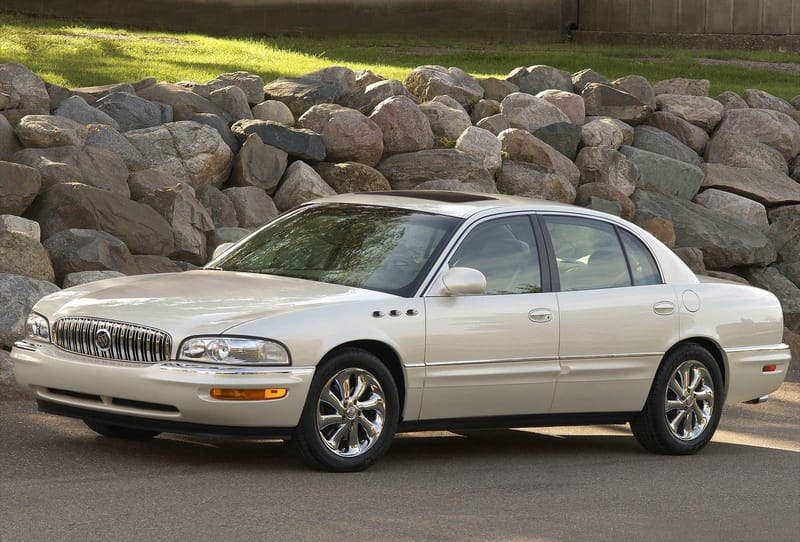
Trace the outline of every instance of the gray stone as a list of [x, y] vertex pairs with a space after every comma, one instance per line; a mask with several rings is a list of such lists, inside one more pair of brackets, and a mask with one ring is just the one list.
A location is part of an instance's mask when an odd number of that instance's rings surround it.
[[17, 138], [13, 128], [7, 119], [2, 115], [0, 115], [0, 160], [9, 160], [13, 154], [22, 148], [21, 144]]
[[277, 188], [278, 184], [286, 169], [288, 161], [288, 154], [283, 150], [264, 144], [258, 134], [251, 134], [244, 143], [240, 152], [235, 159], [230, 181], [233, 186], [254, 186], [266, 190], [269, 194], [273, 194]]
[[681, 142], [676, 138], [667, 132], [652, 126], [636, 126], [635, 131], [633, 146], [640, 149], [659, 154], [693, 165], [698, 166], [702, 163], [701, 157], [693, 150]]
[[614, 202], [620, 206], [621, 211], [619, 216], [627, 220], [632, 221], [635, 215], [636, 209], [631, 199], [619, 189], [613, 185], [605, 183], [589, 183], [580, 185], [577, 190], [575, 204], [583, 206], [590, 206], [593, 201], [599, 199]]
[[636, 221], [639, 222], [656, 216], [670, 220], [674, 225], [676, 237], [676, 246], [697, 248], [702, 251], [705, 264], [708, 268], [724, 270], [743, 265], [767, 265], [775, 261], [776, 255], [774, 246], [762, 233], [734, 218], [708, 209], [688, 201], [663, 194], [637, 189], [632, 198], [637, 208]]
[[133, 258], [139, 270], [137, 274], [178, 273], [183, 271], [182, 267], [168, 257], [153, 255], [134, 255]]
[[437, 146], [449, 147], [452, 146], [462, 133], [468, 128], [472, 126], [471, 120], [467, 113], [461, 108], [456, 109], [438, 101], [430, 101], [419, 105], [420, 109], [427, 118], [431, 127]]
[[81, 146], [86, 142], [86, 127], [68, 118], [51, 115], [25, 115], [15, 127], [15, 132], [19, 140], [25, 147], [44, 148], [72, 145]]
[[771, 224], [768, 231], [768, 235], [775, 245], [779, 255], [783, 262], [790, 263], [800, 262], [800, 205], [789, 205], [770, 210], [768, 213]]
[[285, 211], [311, 200], [336, 194], [335, 190], [329, 186], [311, 166], [301, 161], [296, 161], [289, 166], [286, 171], [274, 198], [275, 205], [281, 211]]
[[205, 184], [220, 186], [228, 179], [232, 162], [232, 152], [216, 130], [211, 127], [190, 121], [179, 121], [152, 128], [132, 131], [125, 134], [128, 139], [142, 154], [150, 167], [171, 175], [181, 182], [194, 186]]
[[591, 196], [589, 200], [589, 203], [584, 206], [588, 208], [615, 216], [622, 217], [623, 207], [620, 202]]
[[534, 95], [544, 90], [555, 89], [573, 92], [573, 85], [570, 73], [550, 66], [542, 65], [535, 65], [533, 66], [516, 68], [506, 76], [506, 80], [518, 86], [521, 92]]
[[357, 87], [354, 72], [348, 68], [339, 66], [333, 66], [295, 78], [279, 78], [267, 84], [264, 88], [267, 99], [273, 99], [285, 103], [297, 118], [314, 105], [325, 103], [334, 103], [341, 97], [353, 92]]
[[96, 108], [117, 122], [120, 131], [124, 132], [157, 126], [162, 123], [162, 108], [158, 104], [131, 93], [113, 93], [99, 100], [96, 104]]
[[596, 183], [612, 185], [628, 197], [633, 193], [639, 181], [639, 169], [621, 153], [613, 149], [605, 147], [585, 147], [579, 152], [575, 163], [580, 173], [580, 184]]
[[0, 110], [17, 110], [25, 114], [50, 114], [50, 99], [43, 81], [25, 66], [17, 63], [0, 64]]
[[245, 92], [239, 86], [226, 86], [213, 91], [209, 95], [210, 101], [216, 105], [227, 114], [227, 118], [233, 121], [244, 119], [252, 119], [253, 117]]
[[[55, 184], [66, 182], [83, 182], [81, 173], [75, 166], [51, 160], [43, 151], [52, 152], [53, 149], [60, 149], [57, 147], [52, 149], [24, 149], [14, 154], [11, 159], [14, 162], [35, 168], [39, 172], [41, 179], [42, 187], [47, 188]], [[79, 149], [76, 147], [66, 147], [69, 149]]]
[[[50, 83], [45, 82], [45, 87], [50, 99], [50, 111], [55, 111], [63, 101], [72, 96], [79, 95], [72, 91], [63, 87]], [[83, 95], [82, 97], [86, 103], [92, 105], [97, 100], [93, 97], [88, 95]]]
[[609, 79], [589, 68], [587, 68], [571, 74], [571, 78], [573, 89], [575, 93], [581, 93], [587, 84], [592, 83], [598, 83], [609, 84]]
[[241, 146], [238, 140], [231, 131], [226, 120], [219, 116], [209, 113], [199, 113], [191, 118], [190, 120], [197, 123], [209, 126], [215, 129], [234, 154], [239, 152]]
[[510, 127], [523, 129], [531, 132], [551, 124], [565, 122], [570, 123], [570, 118], [558, 108], [545, 100], [525, 93], [520, 92], [512, 94], [506, 97], [501, 104], [502, 113], [508, 121]]
[[83, 96], [88, 96], [98, 101], [105, 97], [115, 93], [124, 93], [133, 94], [136, 90], [132, 84], [124, 82], [122, 83], [115, 83], [104, 85], [86, 87], [82, 87], [71, 89], [72, 93]]
[[189, 120], [197, 114], [202, 113], [211, 113], [225, 118], [227, 113], [221, 108], [209, 100], [181, 86], [168, 83], [158, 83], [137, 91], [136, 95], [142, 98], [170, 106], [172, 110], [172, 121], [182, 121]]
[[524, 130], [516, 129], [510, 129], [501, 133], [498, 137], [503, 154], [508, 160], [528, 162], [539, 166], [550, 172], [554, 172], [568, 179], [573, 186], [577, 187], [581, 176], [580, 171], [574, 163], [551, 146]]
[[224, 193], [214, 186], [205, 184], [198, 187], [195, 191], [195, 195], [209, 213], [215, 228], [237, 227], [239, 223], [237, 215], [236, 209], [230, 199]]
[[39, 224], [35, 221], [12, 215], [0, 215], [0, 233], [17, 233], [25, 235], [38, 242], [41, 240], [41, 232]]
[[26, 233], [6, 230], [0, 232], [0, 273], [5, 273], [21, 275], [40, 280], [54, 282], [54, 270], [47, 252], [40, 242]]
[[323, 161], [326, 156], [326, 149], [322, 136], [310, 130], [290, 128], [274, 121], [245, 120], [234, 123], [232, 131], [242, 144], [251, 134], [257, 134], [265, 144], [278, 148], [286, 152], [291, 156], [302, 160], [315, 161]]
[[25, 323], [34, 305], [43, 297], [59, 290], [57, 286], [47, 281], [38, 280], [18, 275], [2, 273], [0, 277], [0, 305], [3, 309], [0, 313], [0, 346], [12, 347], [13, 343], [25, 337]]
[[470, 118], [474, 125], [476, 124], [481, 120], [488, 117], [499, 114], [501, 111], [501, 106], [500, 102], [492, 100], [482, 99], [474, 105], [470, 114]]
[[117, 271], [103, 271], [93, 270], [91, 271], [84, 271], [71, 273], [66, 275], [63, 280], [63, 289], [108, 279], [123, 277], [127, 275]]
[[613, 87], [619, 89], [632, 95], [638, 99], [643, 104], [647, 106], [654, 111], [656, 107], [655, 93], [652, 86], [646, 78], [638, 75], [629, 75], [617, 79], [609, 84]]
[[250, 228], [262, 226], [273, 219], [279, 214], [274, 201], [264, 190], [254, 187], [232, 187], [222, 191], [225, 196], [232, 202], [237, 216], [238, 226], [244, 228]]
[[672, 78], [674, 79], [663, 80], [656, 83], [653, 87], [656, 95], [670, 94], [696, 96], [703, 97], [707, 97], [709, 92], [710, 82], [707, 80], [681, 78]]
[[570, 203], [575, 202], [576, 190], [568, 179], [556, 173], [549, 172], [543, 168], [527, 162], [505, 160], [497, 178], [497, 188], [500, 193]]
[[699, 96], [682, 95], [674, 94], [659, 94], [656, 98], [659, 109], [673, 114], [709, 132], [713, 131], [722, 119], [725, 110], [722, 104], [711, 98]]
[[748, 224], [761, 231], [766, 230], [769, 225], [766, 209], [762, 204], [742, 196], [733, 193], [711, 188], [699, 193], [694, 199], [695, 203], [712, 210], [731, 216], [736, 217], [743, 222]]
[[780, 151], [785, 160], [791, 160], [800, 153], [800, 126], [789, 116], [783, 113], [765, 109], [735, 109], [725, 112], [725, 118], [718, 127], [717, 135], [731, 133], [750, 137]]
[[730, 192], [737, 193], [751, 199], [770, 206], [792, 203], [800, 203], [800, 184], [782, 173], [767, 170], [748, 168], [737, 168], [719, 164], [706, 163], [702, 168], [705, 174], [704, 187], [721, 189]]
[[702, 250], [695, 248], [685, 247], [683, 248], [674, 248], [673, 251], [690, 269], [690, 270], [696, 274], [705, 274], [707, 271], [704, 263]]
[[203, 265], [207, 262], [206, 245], [206, 232], [214, 229], [214, 224], [210, 215], [201, 202], [196, 198], [194, 190], [185, 184], [179, 184], [172, 187], [159, 189], [142, 198], [141, 203], [147, 204], [154, 209], [170, 224], [173, 236], [174, 250], [167, 255], [172, 259], [187, 261], [196, 265]]
[[120, 125], [111, 117], [102, 111], [87, 104], [85, 100], [79, 96], [72, 96], [62, 101], [54, 113], [59, 116], [71, 119], [83, 125], [96, 124], [102, 124], [107, 125], [118, 131]]
[[311, 108], [299, 118], [297, 123], [298, 127], [311, 130], [321, 135], [326, 151], [326, 158], [331, 161], [350, 161], [363, 163], [370, 166], [376, 165], [382, 156], [384, 150], [383, 135], [380, 127], [372, 120], [359, 111], [334, 104], [319, 104]]
[[709, 140], [709, 136], [707, 132], [701, 128], [671, 113], [663, 111], [657, 111], [646, 120], [645, 124], [659, 129], [670, 134], [680, 142], [691, 149], [700, 156], [703, 153]]
[[37, 170], [31, 167], [15, 163], [0, 161], [0, 214], [22, 215], [34, 200], [42, 185], [41, 177]]
[[430, 102], [439, 103], [451, 108], [455, 109], [468, 115], [469, 114], [466, 108], [459, 103], [458, 101], [451, 97], [446, 95], [441, 95], [433, 98]]
[[800, 333], [800, 288], [780, 273], [777, 267], [772, 266], [765, 268], [752, 268], [747, 270], [747, 278], [752, 285], [765, 289], [776, 295], [780, 302], [783, 313], [784, 325], [790, 330], [795, 333]]
[[244, 228], [232, 227], [221, 227], [208, 232], [207, 237], [207, 253], [210, 259], [213, 254], [215, 249], [219, 246], [226, 243], [235, 243], [247, 236], [250, 235], [251, 231]]
[[67, 229], [50, 236], [44, 243], [53, 265], [56, 281], [60, 284], [68, 274], [86, 271], [116, 271], [126, 274], [137, 274], [138, 268], [127, 246], [119, 239], [105, 232], [88, 229]]
[[470, 126], [458, 137], [455, 145], [455, 149], [482, 160], [484, 167], [491, 172], [496, 172], [502, 166], [502, 151], [501, 144], [497, 137], [490, 132], [481, 128]]
[[424, 182], [439, 179], [457, 179], [463, 182], [473, 183], [484, 187], [484, 191], [495, 191], [495, 186], [492, 174], [486, 169], [482, 161], [455, 149], [433, 149], [395, 155], [384, 158], [377, 168], [389, 181], [393, 189], [398, 190], [412, 189], [417, 185]]
[[795, 107], [785, 100], [769, 93], [758, 89], [746, 89], [743, 94], [743, 98], [749, 107], [760, 109], [768, 109], [783, 112], [795, 111]]
[[624, 139], [624, 135], [622, 131], [614, 121], [616, 119], [604, 118], [600, 118], [586, 123], [581, 128], [581, 142], [584, 147], [607, 147], [615, 150], [622, 146]]
[[715, 98], [719, 102], [723, 104], [725, 111], [732, 109], [746, 109], [750, 107], [745, 100], [738, 94], [732, 91], [725, 91]]
[[109, 125], [103, 124], [88, 124], [87, 129], [86, 146], [97, 147], [116, 154], [122, 159], [128, 169], [132, 171], [142, 169], [147, 167], [147, 163], [141, 152], [132, 145], [125, 136]]
[[790, 103], [797, 109], [800, 110], [800, 95], [798, 95], [793, 98]]
[[[501, 113], [498, 113], [482, 119], [475, 124], [478, 127], [484, 129], [497, 136], [498, 135], [511, 127], [506, 116]], [[566, 125], [570, 123], [562, 123]]]
[[652, 108], [633, 95], [612, 86], [599, 83], [589, 83], [584, 89], [582, 94], [585, 104], [587, 116], [605, 116], [615, 118], [631, 124], [637, 124], [645, 120], [652, 112]]
[[417, 98], [398, 80], [380, 80], [342, 98], [341, 103], [346, 106], [360, 111], [365, 114], [369, 115], [375, 108], [378, 104], [387, 99], [396, 96], [404, 96], [416, 102]]
[[146, 205], [132, 201], [114, 193], [79, 183], [63, 183], [54, 186], [40, 195], [29, 210], [28, 215], [40, 224], [42, 231], [42, 238], [46, 240], [51, 236], [63, 230], [74, 228], [104, 231], [118, 238], [126, 244], [132, 253], [147, 254], [170, 254], [174, 247], [170, 225], [154, 210]]
[[790, 263], [786, 263], [780, 264], [776, 266], [784, 276], [790, 280], [796, 285], [800, 287], [800, 261], [798, 262]]
[[662, 155], [624, 145], [620, 150], [636, 167], [639, 173], [639, 179], [637, 186], [643, 190], [647, 190], [676, 197], [687, 200], [692, 200], [699, 190], [704, 178], [704, 171], [696, 166]]
[[520, 91], [518, 86], [508, 81], [498, 79], [490, 76], [489, 78], [479, 79], [478, 82], [484, 90], [484, 99], [500, 102], [508, 95]]
[[794, 160], [790, 166], [790, 175], [795, 181], [800, 182], [800, 154], [799, 156]]
[[778, 172], [783, 175], [788, 175], [789, 171], [788, 165], [779, 151], [750, 137], [728, 131], [719, 133], [713, 137], [707, 147], [705, 154], [706, 161], [710, 163], [718, 163], [734, 167], [760, 169]]
[[459, 68], [446, 68], [441, 66], [429, 65], [415, 68], [405, 79], [404, 84], [413, 94], [423, 101], [432, 100], [435, 96], [446, 95], [458, 101], [463, 106], [468, 107], [484, 97], [484, 90], [477, 80]]
[[582, 97], [574, 93], [553, 89], [540, 92], [536, 96], [545, 100], [555, 106], [563, 112], [573, 124], [580, 125], [584, 123], [586, 114], [584, 101]]
[[565, 122], [559, 122], [536, 130], [532, 132], [533, 135], [551, 146], [565, 156], [571, 160], [575, 159], [577, 154], [581, 139], [582, 132], [581, 127]]
[[431, 148], [434, 144], [434, 136], [428, 119], [417, 104], [405, 96], [397, 96], [386, 99], [375, 107], [370, 117], [379, 127], [383, 133], [384, 153], [389, 154], [411, 152]]
[[146, 77], [138, 81], [131, 83], [132, 86], [135, 92], [149, 87], [158, 83], [157, 77]]
[[231, 73], [224, 73], [207, 82], [206, 86], [213, 92], [214, 91], [229, 86], [234, 86], [240, 88], [245, 96], [247, 102], [251, 104], [257, 104], [263, 101], [264, 97], [264, 81], [260, 76], [244, 71], [239, 71]]
[[156, 169], [145, 169], [133, 172], [128, 177], [127, 181], [130, 191], [131, 199], [138, 201], [151, 193], [161, 189], [171, 187], [179, 184], [179, 181], [173, 176]]
[[294, 116], [288, 106], [282, 102], [277, 100], [267, 100], [255, 105], [252, 109], [252, 114], [255, 119], [267, 121], [273, 121], [286, 126], [290, 127], [294, 126], [295, 120]]
[[385, 78], [380, 75], [375, 73], [368, 69], [364, 69], [360, 70], [357, 70], [354, 72], [356, 85], [359, 88], [363, 88], [371, 84], [385, 80]]
[[423, 182], [415, 186], [412, 190], [424, 190], [447, 191], [497, 193], [496, 187], [490, 188], [485, 184], [481, 184], [469, 182], [463, 182], [457, 179], [437, 179]]
[[322, 179], [338, 193], [366, 192], [375, 191], [389, 191], [391, 187], [387, 179], [377, 170], [364, 164], [353, 162], [333, 163], [323, 162], [314, 166], [315, 171], [320, 175]]

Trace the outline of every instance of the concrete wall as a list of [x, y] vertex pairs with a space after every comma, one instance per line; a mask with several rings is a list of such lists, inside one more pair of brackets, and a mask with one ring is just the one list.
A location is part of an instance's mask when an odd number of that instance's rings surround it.
[[580, 30], [610, 32], [731, 34], [800, 35], [800, 0], [581, 0], [580, 5]]

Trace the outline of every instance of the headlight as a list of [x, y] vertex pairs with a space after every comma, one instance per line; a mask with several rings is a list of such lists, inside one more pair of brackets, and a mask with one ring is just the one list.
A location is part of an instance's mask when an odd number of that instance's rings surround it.
[[50, 342], [50, 329], [48, 320], [42, 316], [36, 313], [31, 313], [27, 319], [25, 328], [26, 330], [26, 338], [32, 340]]
[[213, 337], [199, 337], [185, 340], [181, 346], [179, 356], [181, 360], [237, 365], [290, 365], [290, 359], [288, 351], [279, 343], [268, 340], [249, 338]]

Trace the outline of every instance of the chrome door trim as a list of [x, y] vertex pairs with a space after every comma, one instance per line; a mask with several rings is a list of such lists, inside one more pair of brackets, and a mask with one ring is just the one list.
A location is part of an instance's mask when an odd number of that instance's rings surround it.
[[486, 364], [514, 363], [529, 362], [554, 361], [558, 361], [558, 357], [546, 356], [540, 357], [526, 357], [518, 358], [496, 359], [483, 359], [479, 360], [457, 361], [433, 362], [427, 364], [428, 367], [437, 366], [463, 365]]
[[641, 353], [633, 353], [611, 354], [600, 354], [582, 355], [560, 356], [559, 360], [563, 361], [580, 360], [600, 358], [607, 359], [635, 358], [640, 357], [663, 357], [664, 353], [662, 352], [645, 352]]

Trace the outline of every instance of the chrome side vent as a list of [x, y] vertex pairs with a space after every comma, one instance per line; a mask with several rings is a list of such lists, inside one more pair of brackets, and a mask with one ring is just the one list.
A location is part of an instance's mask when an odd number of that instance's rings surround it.
[[69, 317], [60, 319], [53, 324], [52, 339], [55, 345], [69, 352], [97, 358], [145, 364], [157, 363], [169, 360], [172, 346], [171, 337], [165, 332], [145, 326], [91, 318]]

